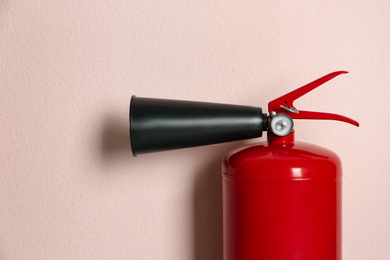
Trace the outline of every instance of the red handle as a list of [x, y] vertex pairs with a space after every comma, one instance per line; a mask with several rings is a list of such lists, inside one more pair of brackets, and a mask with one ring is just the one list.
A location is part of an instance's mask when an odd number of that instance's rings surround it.
[[275, 112], [276, 114], [283, 113], [288, 114], [291, 118], [296, 119], [308, 119], [331, 120], [335, 120], [344, 122], [359, 126], [359, 123], [356, 121], [347, 117], [335, 114], [319, 112], [303, 111], [299, 111], [293, 106], [293, 102], [297, 99], [304, 95], [328, 81], [341, 74], [349, 73], [346, 71], [338, 71], [329, 74], [314, 81], [287, 94], [284, 95], [268, 103], [268, 108], [270, 113]]

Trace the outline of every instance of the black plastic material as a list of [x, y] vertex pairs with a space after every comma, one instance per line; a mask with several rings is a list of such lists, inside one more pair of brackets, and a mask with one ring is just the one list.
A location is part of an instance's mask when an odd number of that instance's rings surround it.
[[145, 98], [142, 98], [133, 96], [130, 103], [130, 134], [132, 151], [134, 156], [140, 154], [168, 150], [198, 146], [232, 141], [252, 138], [262, 136], [262, 131], [266, 131], [268, 124], [267, 115], [262, 113], [262, 109], [256, 107], [200, 102]]

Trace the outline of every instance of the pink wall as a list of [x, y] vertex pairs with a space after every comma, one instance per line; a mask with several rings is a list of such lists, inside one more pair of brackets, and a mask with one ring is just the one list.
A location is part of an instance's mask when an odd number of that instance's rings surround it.
[[297, 139], [325, 146], [340, 154], [344, 168], [343, 254], [345, 260], [390, 259], [390, 147], [390, 139], [386, 128], [390, 126], [390, 46], [390, 1], [208, 1], [158, 1], [146, 0], [92, 1], [6, 0], [0, 2], [0, 235], [0, 259], [139, 259], [146, 260], [199, 259], [221, 260], [221, 208], [220, 160], [227, 151], [243, 142], [133, 157], [130, 153], [128, 133], [128, 106], [131, 95], [242, 104], [265, 107], [268, 101], [330, 72], [347, 69], [351, 73], [341, 76], [296, 103], [298, 108], [337, 113], [352, 117], [362, 123], [360, 128], [336, 122], [296, 122]]

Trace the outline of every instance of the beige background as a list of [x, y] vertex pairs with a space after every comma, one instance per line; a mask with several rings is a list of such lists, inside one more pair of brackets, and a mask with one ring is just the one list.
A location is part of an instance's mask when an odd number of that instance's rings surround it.
[[218, 260], [222, 259], [221, 236], [221, 205], [220, 162], [227, 151], [246, 142], [240, 142], [134, 157], [130, 155], [128, 131], [128, 106], [131, 95], [240, 104], [266, 107], [269, 101], [326, 74], [338, 70], [349, 70], [349, 74], [338, 77], [295, 103], [298, 109], [332, 112], [352, 117], [362, 123], [360, 128], [337, 122], [296, 121], [297, 139], [325, 146], [337, 152], [343, 161], [344, 172], [343, 213], [343, 254], [345, 260], [390, 259], [390, 137], [390, 86], [390, 1], [265, 1], [177, 0], [163, 1], [141, 0], [100, 1], [1, 0], [0, 8], [0, 259], [75, 259]]

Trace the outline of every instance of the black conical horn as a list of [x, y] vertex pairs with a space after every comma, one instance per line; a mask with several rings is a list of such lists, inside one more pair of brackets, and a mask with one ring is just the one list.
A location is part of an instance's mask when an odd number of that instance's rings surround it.
[[262, 113], [262, 109], [256, 107], [222, 104], [189, 101], [169, 100], [163, 99], [143, 98], [132, 96], [130, 104], [130, 134], [132, 151], [134, 156], [139, 154], [191, 147], [233, 141], [258, 137], [262, 136], [262, 132], [267, 129], [268, 123], [267, 115]]

